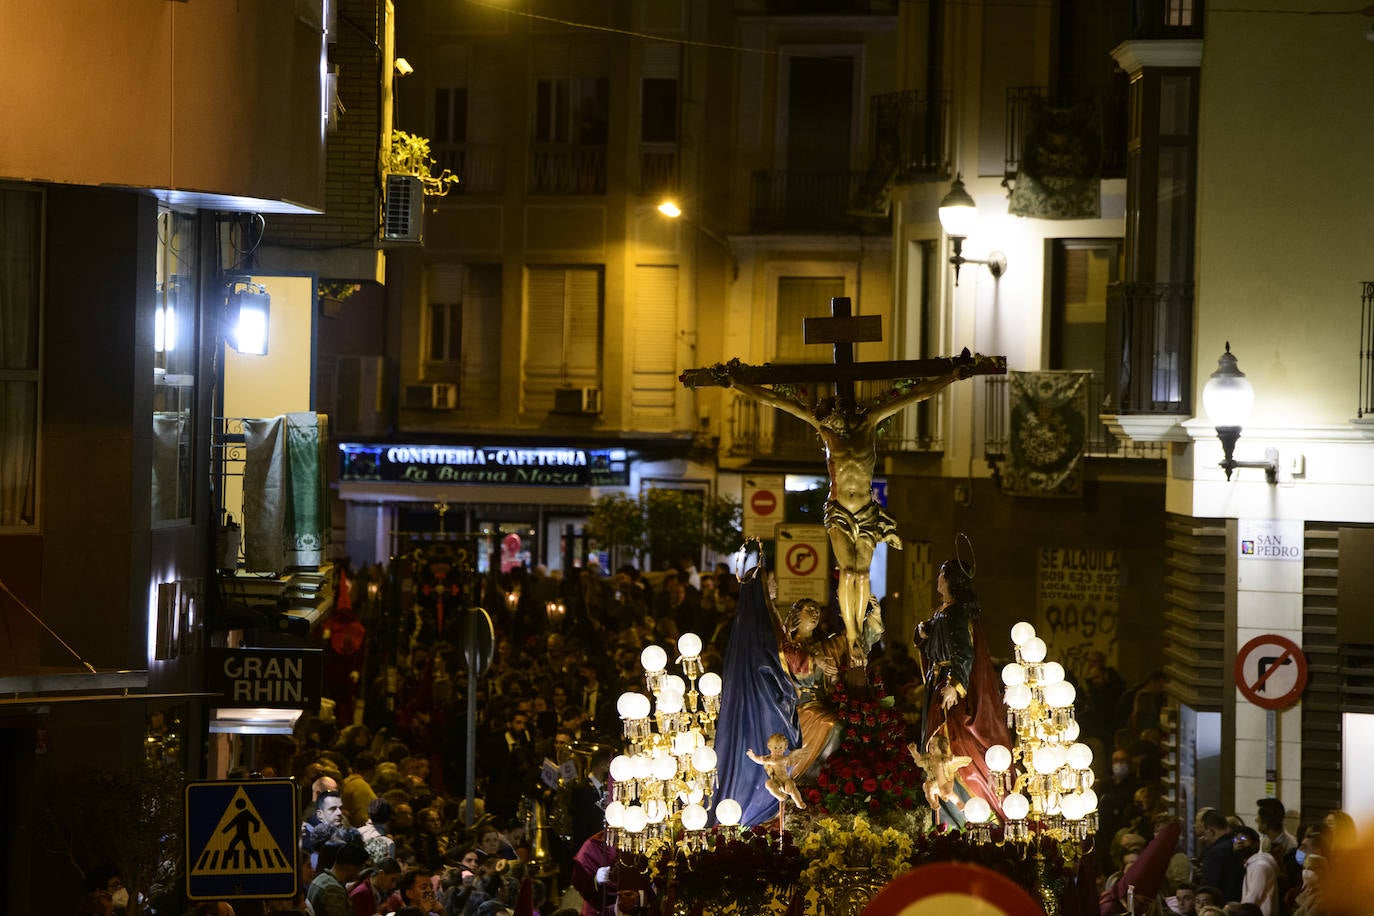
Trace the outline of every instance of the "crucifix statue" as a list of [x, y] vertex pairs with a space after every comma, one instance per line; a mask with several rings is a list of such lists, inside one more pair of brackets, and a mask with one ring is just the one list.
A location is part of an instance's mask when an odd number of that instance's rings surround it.
[[[852, 316], [849, 297], [831, 298], [831, 316], [803, 319], [804, 342], [833, 345], [833, 364], [779, 364], [754, 367], [733, 359], [730, 363], [684, 371], [679, 380], [687, 387], [731, 387], [746, 396], [796, 417], [816, 429], [825, 449], [830, 487], [822, 519], [840, 567], [838, 599], [853, 664], [864, 665], [867, 657], [862, 642], [862, 623], [870, 602], [870, 565], [878, 542], [901, 548], [894, 518], [873, 499], [872, 484], [877, 461], [876, 438], [880, 423], [911, 404], [930, 398], [955, 381], [977, 375], [1006, 374], [1006, 357], [970, 354], [966, 348], [958, 357], [860, 363], [854, 361], [853, 343], [881, 340], [881, 316]], [[856, 401], [855, 382], [893, 380], [893, 386], [883, 395], [861, 404]], [[811, 404], [790, 390], [794, 385], [831, 382], [834, 393]]]

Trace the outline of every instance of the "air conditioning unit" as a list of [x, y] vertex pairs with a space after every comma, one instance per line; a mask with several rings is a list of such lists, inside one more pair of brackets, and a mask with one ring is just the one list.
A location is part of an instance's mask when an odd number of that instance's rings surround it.
[[600, 388], [595, 386], [555, 388], [553, 412], [568, 414], [599, 414], [602, 410], [602, 393]]
[[408, 409], [431, 410], [452, 410], [458, 407], [458, 386], [452, 383], [424, 383], [405, 386], [404, 408]]
[[411, 175], [389, 174], [385, 176], [385, 190], [382, 233], [382, 243], [393, 245], [417, 245], [422, 242], [424, 203], [423, 186], [418, 177]]

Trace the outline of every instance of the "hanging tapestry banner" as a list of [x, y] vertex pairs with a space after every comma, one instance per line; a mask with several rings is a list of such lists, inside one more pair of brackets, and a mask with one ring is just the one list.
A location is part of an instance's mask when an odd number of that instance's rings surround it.
[[1069, 371], [1021, 372], [1008, 372], [1010, 429], [1007, 464], [1003, 472], [1002, 492], [1014, 495], [1049, 497], [1076, 497], [1082, 493], [1082, 465], [1087, 427], [1087, 383], [1090, 373]]
[[1032, 98], [1026, 116], [1026, 132], [1008, 212], [1015, 216], [1057, 220], [1095, 218], [1100, 216], [1100, 174], [1102, 154], [1102, 118], [1096, 103], [1086, 102], [1067, 108], [1052, 108], [1041, 98]]

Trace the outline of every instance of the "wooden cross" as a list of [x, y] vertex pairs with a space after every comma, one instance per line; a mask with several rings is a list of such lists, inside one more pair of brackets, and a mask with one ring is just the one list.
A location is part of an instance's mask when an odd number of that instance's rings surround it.
[[831, 317], [807, 317], [803, 321], [804, 341], [809, 344], [833, 344], [832, 364], [816, 363], [769, 364], [754, 367], [735, 359], [726, 364], [686, 370], [680, 375], [680, 382], [687, 388], [726, 386], [730, 379], [752, 384], [803, 383], [829, 383], [834, 385], [839, 404], [853, 404], [856, 382], [867, 381], [931, 378], [946, 375], [965, 366], [968, 375], [1005, 375], [1006, 357], [964, 353], [959, 356], [912, 360], [858, 362], [854, 360], [853, 343], [882, 340], [880, 316], [853, 316], [850, 297], [833, 297], [831, 301]]

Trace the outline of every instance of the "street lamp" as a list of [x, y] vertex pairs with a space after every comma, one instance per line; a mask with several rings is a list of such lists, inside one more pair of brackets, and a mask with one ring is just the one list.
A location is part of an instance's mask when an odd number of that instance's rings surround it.
[[680, 219], [692, 226], [708, 238], [725, 248], [730, 261], [733, 274], [737, 279], [738, 273], [738, 265], [735, 260], [733, 251], [727, 239], [686, 215], [675, 200], [669, 199], [663, 199], [657, 206], [657, 211], [665, 217], [672, 219]]
[[976, 221], [976, 203], [966, 189], [960, 175], [956, 176], [950, 190], [940, 203], [938, 213], [943, 230], [953, 243], [953, 253], [948, 260], [954, 268], [955, 286], [958, 286], [960, 268], [964, 263], [980, 264], [988, 267], [994, 279], [1000, 278], [1007, 268], [1007, 259], [1004, 253], [997, 251], [990, 252], [987, 259], [965, 258], [962, 254], [963, 243], [971, 233]]
[[1228, 340], [1224, 352], [1218, 360], [1218, 366], [1205, 385], [1202, 394], [1204, 409], [1213, 423], [1224, 450], [1224, 458], [1219, 466], [1224, 468], [1228, 482], [1235, 468], [1250, 468], [1265, 469], [1268, 484], [1277, 484], [1278, 450], [1272, 447], [1266, 449], [1266, 461], [1238, 461], [1233, 458], [1235, 446], [1240, 436], [1243, 424], [1248, 417], [1254, 401], [1253, 387], [1244, 373], [1239, 370], [1236, 357], [1231, 353]]

